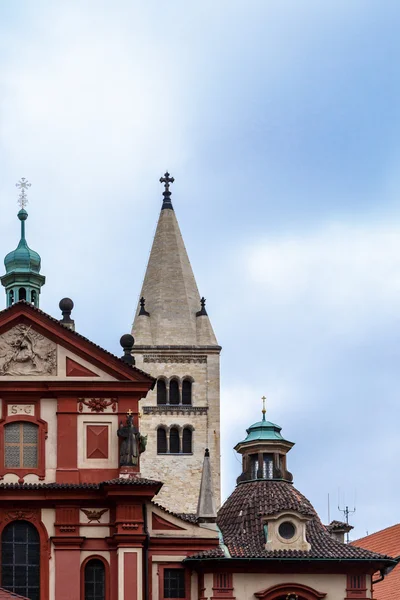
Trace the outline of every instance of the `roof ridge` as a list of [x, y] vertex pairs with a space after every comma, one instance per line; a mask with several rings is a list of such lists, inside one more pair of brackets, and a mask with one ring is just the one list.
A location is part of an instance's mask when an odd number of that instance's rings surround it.
[[386, 532], [391, 529], [395, 529], [396, 527], [400, 527], [400, 521], [399, 523], [392, 525], [362, 537], [352, 541], [351, 544], [356, 544], [361, 541], [372, 538], [372, 537], [382, 533]]
[[61, 327], [75, 337], [88, 343], [120, 362], [123, 366], [134, 370], [151, 379], [156, 380], [151, 375], [133, 365], [128, 364], [121, 358], [81, 334], [73, 329], [67, 328], [61, 324], [59, 320], [37, 307], [33, 305], [25, 300], [22, 300], [0, 311], [0, 316], [5, 313], [13, 310], [17, 306], [21, 304], [41, 315]]

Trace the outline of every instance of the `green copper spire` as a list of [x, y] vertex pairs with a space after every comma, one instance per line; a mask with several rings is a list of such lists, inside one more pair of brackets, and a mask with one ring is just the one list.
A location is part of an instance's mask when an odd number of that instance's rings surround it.
[[40, 275], [41, 261], [40, 255], [36, 252], [30, 249], [25, 238], [25, 222], [28, 218], [28, 214], [25, 208], [27, 201], [26, 189], [32, 185], [23, 177], [16, 185], [20, 190], [18, 201], [21, 207], [17, 216], [21, 223], [21, 238], [17, 247], [15, 250], [7, 254], [4, 261], [6, 272], [0, 279], [1, 283], [6, 288], [7, 308], [18, 301], [23, 300], [27, 301], [38, 307], [40, 291], [45, 282], [45, 277]]

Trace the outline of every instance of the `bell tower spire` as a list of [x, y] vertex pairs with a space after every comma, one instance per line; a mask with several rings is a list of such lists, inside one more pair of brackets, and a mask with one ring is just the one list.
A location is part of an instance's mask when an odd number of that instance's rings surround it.
[[[142, 475], [155, 479], [160, 478], [165, 484], [158, 496], [158, 501], [168, 509], [196, 514], [198, 495], [202, 478], [204, 454], [206, 447], [210, 450], [209, 464], [214, 488], [214, 497], [218, 506], [220, 497], [220, 382], [219, 356], [221, 348], [218, 344], [205, 305], [205, 299], [201, 298], [172, 204], [170, 187], [174, 180], [168, 171], [159, 179], [164, 188], [162, 205], [132, 329], [135, 340], [133, 351], [137, 366], [157, 378], [156, 388], [141, 401], [143, 411], [141, 426], [144, 434], [148, 436], [148, 449], [141, 463]], [[183, 498], [181, 493], [183, 485], [186, 491]], [[176, 505], [178, 497], [180, 505]]]
[[1, 284], [5, 287], [7, 308], [18, 301], [24, 300], [31, 303], [38, 308], [39, 305], [39, 297], [41, 289], [45, 282], [45, 277], [40, 274], [41, 262], [40, 254], [30, 249], [27, 243], [25, 235], [25, 223], [28, 217], [25, 207], [28, 202], [26, 190], [31, 187], [31, 183], [28, 182], [26, 178], [21, 178], [16, 186], [20, 191], [18, 199], [20, 209], [17, 215], [21, 225], [21, 235], [19, 243], [16, 249], [6, 255], [4, 262], [7, 273], [0, 278]]

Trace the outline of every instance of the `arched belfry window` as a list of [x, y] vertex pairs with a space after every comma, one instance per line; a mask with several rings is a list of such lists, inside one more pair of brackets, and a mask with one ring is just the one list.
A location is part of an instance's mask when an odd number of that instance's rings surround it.
[[85, 564], [84, 579], [84, 600], [105, 600], [105, 567], [103, 562], [99, 559], [91, 559]]
[[183, 379], [182, 390], [182, 404], [185, 405], [191, 405], [192, 403], [192, 384], [191, 380], [187, 379]]
[[161, 379], [157, 379], [157, 403], [158, 405], [162, 405], [167, 403], [167, 393], [165, 380]]
[[26, 300], [26, 288], [22, 287], [20, 288], [19, 289], [19, 301], [24, 300]]
[[1, 546], [1, 587], [20, 595], [31, 600], [40, 600], [40, 541], [39, 534], [35, 527], [29, 522], [20, 520], [12, 522], [4, 528], [2, 535]]
[[177, 380], [173, 378], [170, 382], [169, 391], [169, 403], [175, 405], [180, 404], [180, 399], [179, 384]]
[[167, 438], [166, 431], [164, 427], [159, 427], [157, 430], [157, 453], [159, 454], [163, 454], [167, 453]]
[[170, 453], [179, 453], [180, 451], [180, 443], [179, 432], [178, 428], [174, 427], [171, 427], [170, 432]]
[[192, 430], [187, 427], [183, 429], [182, 444], [182, 452], [188, 454], [192, 453]]

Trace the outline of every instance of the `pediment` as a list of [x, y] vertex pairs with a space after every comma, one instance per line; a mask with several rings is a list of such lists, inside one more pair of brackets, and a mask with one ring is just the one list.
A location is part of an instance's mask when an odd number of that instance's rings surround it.
[[215, 540], [219, 538], [216, 529], [203, 527], [196, 522], [182, 517], [163, 508], [159, 505], [155, 503], [151, 503], [148, 507], [148, 520], [151, 537], [162, 538], [169, 537], [173, 538], [182, 537]]
[[112, 381], [112, 380], [140, 382], [147, 386], [155, 381], [151, 376], [129, 365], [76, 332], [70, 330], [42, 311], [25, 302], [18, 302], [11, 307], [0, 312], [0, 378], [13, 379], [18, 378], [25, 379], [79, 379]]

